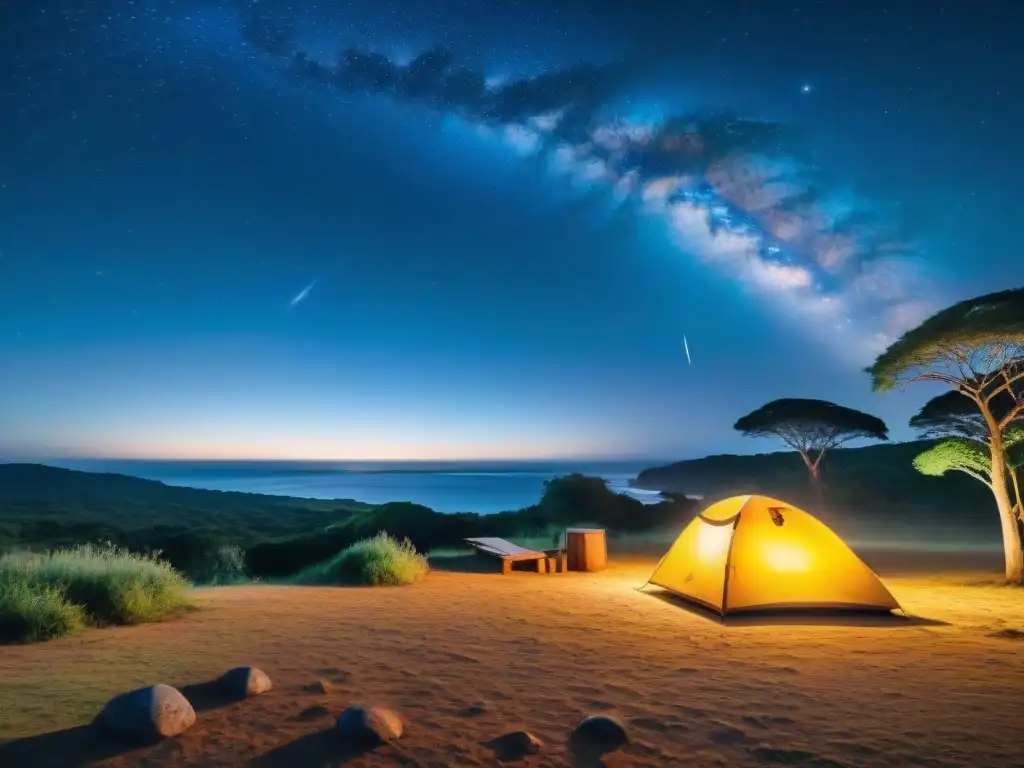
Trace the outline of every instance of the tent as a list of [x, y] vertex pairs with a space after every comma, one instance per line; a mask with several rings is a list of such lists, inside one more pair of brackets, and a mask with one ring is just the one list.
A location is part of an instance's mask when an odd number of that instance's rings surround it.
[[784, 502], [761, 496], [740, 496], [717, 502], [698, 515], [682, 532], [660, 562], [647, 583], [661, 587], [723, 615], [746, 610], [816, 608], [890, 611], [900, 607], [883, 583], [835, 533], [810, 514]]

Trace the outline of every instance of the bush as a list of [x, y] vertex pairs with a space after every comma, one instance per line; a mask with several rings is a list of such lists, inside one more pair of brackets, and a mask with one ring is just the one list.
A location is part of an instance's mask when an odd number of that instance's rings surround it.
[[373, 537], [356, 542], [329, 560], [305, 570], [295, 577], [297, 582], [329, 584], [358, 584], [372, 586], [401, 586], [415, 583], [422, 579], [428, 571], [427, 558], [419, 553], [408, 539], [400, 540], [382, 532]]
[[194, 583], [208, 585], [228, 585], [239, 584], [248, 580], [245, 561], [245, 554], [243, 549], [236, 545], [222, 545], [213, 550], [206, 553], [202, 561], [191, 566], [186, 572], [189, 577]]
[[161, 618], [186, 603], [188, 580], [155, 555], [139, 555], [111, 546], [85, 545], [42, 553], [15, 552], [0, 557], [0, 624], [7, 636], [23, 640], [42, 639], [69, 634], [86, 623], [101, 625], [134, 623]]
[[35, 642], [73, 634], [86, 625], [86, 615], [82, 606], [68, 601], [61, 588], [33, 583], [22, 575], [0, 570], [0, 642]]

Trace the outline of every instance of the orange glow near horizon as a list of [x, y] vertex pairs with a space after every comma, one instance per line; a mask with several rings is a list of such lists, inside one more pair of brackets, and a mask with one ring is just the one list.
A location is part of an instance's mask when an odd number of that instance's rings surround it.
[[509, 441], [483, 444], [470, 444], [450, 442], [401, 442], [374, 440], [358, 441], [313, 440], [225, 441], [204, 441], [195, 445], [172, 441], [127, 444], [110, 441], [56, 445], [34, 450], [35, 454], [62, 458], [188, 461], [331, 461], [384, 462], [479, 461], [596, 460], [617, 458], [609, 446], [597, 446], [566, 441], [554, 444]]

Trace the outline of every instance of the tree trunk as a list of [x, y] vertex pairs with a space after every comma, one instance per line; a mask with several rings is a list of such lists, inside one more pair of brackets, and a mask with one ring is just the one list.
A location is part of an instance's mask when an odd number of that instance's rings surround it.
[[1008, 472], [1011, 480], [1013, 492], [1013, 500], [1016, 511], [1017, 517], [1024, 517], [1024, 498], [1022, 498], [1016, 469], [1009, 467]]
[[1011, 500], [1007, 480], [1007, 470], [1001, 434], [997, 430], [991, 435], [990, 444], [992, 471], [991, 475], [993, 492], [999, 511], [1003, 537], [1005, 562], [1005, 575], [1008, 583], [1020, 585], [1024, 583], [1024, 553], [1022, 549], [1020, 536], [1013, 504]]
[[820, 467], [820, 463], [823, 453], [819, 453], [817, 460], [811, 461], [809, 456], [801, 450], [800, 454], [810, 474], [810, 479], [815, 501], [817, 508], [814, 513], [820, 514], [824, 501], [824, 487], [821, 476]]

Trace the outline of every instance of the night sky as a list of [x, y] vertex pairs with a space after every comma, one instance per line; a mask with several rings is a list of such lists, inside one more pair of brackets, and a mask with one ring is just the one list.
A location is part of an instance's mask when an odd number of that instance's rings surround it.
[[1019, 227], [1023, 206], [1024, 2], [797, 2], [454, 0], [278, 2], [131, 0], [34, 3], [8, 1], [0, 7], [0, 455], [380, 459], [606, 457], [673, 457], [769, 449], [732, 431], [735, 418], [775, 397], [821, 397], [882, 415], [899, 438], [928, 389], [873, 395], [862, 367], [897, 334], [950, 301], [1024, 283]]

